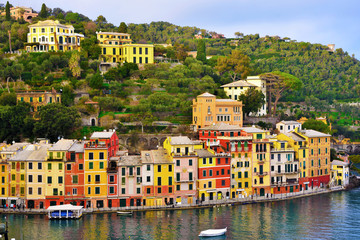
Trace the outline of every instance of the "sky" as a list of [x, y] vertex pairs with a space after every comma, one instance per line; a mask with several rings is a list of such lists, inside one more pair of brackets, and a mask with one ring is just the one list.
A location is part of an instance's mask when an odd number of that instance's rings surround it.
[[335, 44], [335, 48], [341, 48], [360, 60], [359, 42], [360, 38], [360, 13], [360, 0], [354, 0], [277, 0], [149, 0], [45, 0], [9, 0], [15, 6], [29, 6], [39, 12], [43, 3], [52, 8], [58, 7], [66, 11], [70, 11], [81, 13], [94, 20], [101, 14], [111, 23], [117, 26], [123, 21], [127, 23], [149, 23], [153, 21], [165, 21], [182, 26], [194, 26], [223, 34], [227, 37], [234, 37], [234, 32], [241, 32], [245, 34], [256, 34], [273, 36], [288, 37], [295, 40], [313, 43], [330, 44]]

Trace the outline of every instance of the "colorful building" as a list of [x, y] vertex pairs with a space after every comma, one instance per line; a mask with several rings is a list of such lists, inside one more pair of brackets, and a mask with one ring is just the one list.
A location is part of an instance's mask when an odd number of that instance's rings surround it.
[[101, 47], [101, 57], [100, 57], [103, 62], [114, 63], [121, 63], [128, 62], [141, 64], [145, 64], [154, 63], [154, 45], [150, 44], [133, 44], [129, 34], [125, 33], [107, 32], [97, 32], [97, 38], [99, 42], [99, 46]]
[[61, 103], [61, 93], [55, 92], [57, 91], [53, 89], [51, 92], [42, 90], [27, 92], [29, 91], [20, 92], [16, 92], [17, 98], [17, 102], [26, 102], [30, 104], [32, 108], [31, 109], [32, 112], [37, 112], [44, 106], [51, 103]]
[[260, 76], [248, 76], [246, 80], [241, 80], [237, 81], [227, 84], [221, 86], [224, 90], [226, 94], [229, 98], [234, 100], [238, 100], [241, 94], [243, 94], [249, 89], [255, 89], [260, 91], [264, 94], [265, 98], [265, 102], [262, 107], [261, 107], [257, 113], [250, 113], [250, 115], [254, 115], [263, 116], [267, 114], [266, 107], [266, 100], [267, 102], [266, 93], [266, 81], [261, 79]]
[[201, 128], [214, 124], [222, 122], [227, 123], [231, 125], [237, 125], [241, 127], [243, 125], [243, 121], [242, 102], [230, 99], [216, 99], [216, 96], [207, 92], [200, 95], [195, 99], [193, 99], [193, 115], [192, 128], [196, 131]]
[[28, 26], [29, 28], [29, 32], [27, 35], [27, 42], [25, 45], [25, 50], [29, 52], [34, 52], [63, 51], [80, 50], [80, 43], [84, 36], [83, 34], [75, 33], [75, 28], [71, 25], [66, 25], [62, 24], [57, 20], [46, 20], [44, 21], [40, 21], [34, 24]]
[[164, 148], [170, 158], [174, 164], [175, 186], [175, 194], [177, 203], [186, 204], [191, 204], [196, 202], [197, 196], [196, 184], [197, 180], [197, 161], [198, 157], [195, 151], [202, 148], [202, 144], [191, 140], [185, 136], [180, 136], [176, 137], [167, 137], [163, 144]]
[[65, 174], [65, 195], [64, 199], [66, 204], [78, 205], [85, 207], [85, 178], [84, 155], [84, 142], [75, 141], [73, 145], [70, 147], [66, 153]]
[[296, 121], [281, 121], [276, 124], [276, 129], [278, 129], [280, 133], [288, 133], [294, 131], [297, 127], [300, 131], [301, 130], [302, 124], [300, 122]]
[[290, 193], [299, 191], [299, 181], [298, 183], [299, 175], [299, 164], [298, 159], [295, 158], [295, 153], [294, 149], [290, 147], [287, 141], [281, 140], [274, 140], [272, 144], [270, 152], [271, 156], [271, 183], [272, 191], [271, 193], [275, 194]]
[[349, 163], [337, 160], [333, 160], [331, 163], [331, 185], [334, 186], [338, 186], [347, 187], [349, 184], [350, 171], [349, 167]]
[[90, 138], [90, 141], [84, 145], [84, 152], [85, 174], [85, 194], [87, 201], [86, 207], [95, 208], [101, 208], [108, 207], [107, 197], [108, 193], [108, 176], [107, 171], [108, 167], [108, 163], [111, 157], [115, 156], [117, 151], [119, 148], [119, 140], [115, 131], [111, 131], [107, 132], [94, 132]]
[[[141, 156], [121, 156], [118, 163], [119, 175], [118, 177], [119, 181], [119, 190], [117, 194], [119, 199], [119, 207], [132, 206], [142, 206], [142, 196], [143, 192], [142, 187], [142, 167]], [[109, 197], [113, 191], [109, 191]]]
[[271, 194], [270, 171], [270, 163], [271, 165], [270, 156], [270, 142], [268, 136], [270, 132], [254, 127], [245, 127], [241, 129], [247, 133], [252, 135], [252, 182], [253, 194], [257, 196], [268, 196]]
[[[23, 19], [27, 22], [31, 22], [33, 18], [37, 17], [38, 15], [38, 13], [34, 12], [32, 8], [28, 7], [21, 7], [15, 6], [17, 7], [11, 7], [10, 10], [10, 16], [16, 20]], [[2, 11], [0, 15], [4, 16], [6, 15], [6, 11]]]
[[143, 195], [143, 206], [155, 206], [155, 198], [154, 177], [154, 161], [152, 157], [151, 151], [141, 151], [142, 171], [142, 176], [143, 180], [142, 183], [143, 191], [142, 189]]
[[45, 176], [46, 181], [45, 194], [46, 198], [45, 207], [48, 208], [49, 206], [60, 205], [64, 204], [65, 200], [64, 198], [66, 193], [65, 190], [65, 165], [67, 160], [66, 156], [69, 149], [74, 145], [75, 141], [66, 139], [61, 139], [50, 147], [47, 153], [47, 157], [45, 165]]

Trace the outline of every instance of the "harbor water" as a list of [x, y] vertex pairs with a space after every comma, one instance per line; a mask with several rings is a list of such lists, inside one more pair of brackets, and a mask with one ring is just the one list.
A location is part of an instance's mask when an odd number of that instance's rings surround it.
[[[350, 191], [338, 192], [282, 201], [234, 206], [225, 206], [217, 208], [211, 208], [188, 210], [136, 212], [131, 216], [118, 216], [114, 213], [84, 215], [80, 220], [48, 220], [46, 216], [22, 215], [7, 215], [9, 226], [9, 236], [17, 240], [22, 239], [85, 239], [89, 240], [112, 239], [199, 239], [198, 235], [200, 231], [212, 228], [228, 228], [226, 239], [360, 239], [360, 233], [360, 188]], [[1, 214], [1, 219], [5, 222], [5, 215]]]

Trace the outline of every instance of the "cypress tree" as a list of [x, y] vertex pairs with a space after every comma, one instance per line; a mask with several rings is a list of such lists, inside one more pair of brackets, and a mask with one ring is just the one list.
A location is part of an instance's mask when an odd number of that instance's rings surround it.
[[9, 1], [7, 1], [6, 5], [5, 9], [6, 7], [6, 20], [9, 21], [11, 20], [10, 11], [10, 6]]
[[41, 9], [40, 14], [39, 12], [39, 17], [42, 18], [47, 18], [48, 16], [47, 8], [45, 4], [46, 3], [43, 3]]
[[125, 22], [121, 22], [119, 28], [119, 32], [122, 33], [127, 33], [127, 24], [126, 26]]
[[198, 43], [197, 50], [197, 55], [196, 59], [202, 61], [204, 64], [206, 61], [206, 50], [205, 41], [202, 39], [200, 39]]

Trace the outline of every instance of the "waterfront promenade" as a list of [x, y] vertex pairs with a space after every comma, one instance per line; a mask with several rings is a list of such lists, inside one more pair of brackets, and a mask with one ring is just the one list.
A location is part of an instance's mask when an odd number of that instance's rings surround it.
[[[248, 204], [253, 204], [261, 202], [266, 202], [279, 201], [297, 198], [306, 197], [322, 194], [346, 190], [340, 186], [336, 186], [331, 188], [316, 188], [300, 191], [302, 192], [297, 192], [282, 194], [275, 194], [267, 196], [255, 196], [243, 198], [231, 199], [216, 200], [208, 201], [204, 201], [200, 204], [178, 204], [162, 206], [140, 206], [124, 207], [102, 208], [88, 208], [84, 209], [84, 214], [113, 212], [122, 211], [155, 211], [178, 210], [182, 210], [213, 207], [222, 206], [243, 205]], [[46, 209], [18, 209], [0, 208], [0, 213], [7, 214], [47, 214]]]

